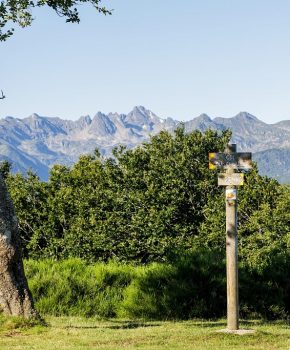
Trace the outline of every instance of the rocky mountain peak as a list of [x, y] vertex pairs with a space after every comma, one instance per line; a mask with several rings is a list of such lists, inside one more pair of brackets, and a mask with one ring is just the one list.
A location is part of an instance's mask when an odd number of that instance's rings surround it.
[[98, 112], [93, 118], [89, 129], [89, 133], [98, 136], [104, 136], [114, 134], [115, 130], [116, 132], [116, 127], [112, 120], [106, 115], [100, 112]]
[[149, 119], [150, 111], [145, 108], [146, 107], [140, 106], [135, 106], [132, 111], [127, 114], [127, 119], [129, 116], [133, 116], [137, 119], [142, 120], [147, 120]]
[[[80, 124], [86, 125], [90, 125], [92, 121], [91, 117], [88, 115], [84, 115], [86, 116], [81, 116], [78, 120]], [[100, 113], [99, 111], [98, 113]]]
[[189, 132], [194, 130], [197, 129], [204, 132], [205, 130], [209, 128], [214, 129], [220, 129], [219, 125], [214, 122], [207, 114], [203, 113], [201, 115], [187, 122], [186, 121], [185, 128], [186, 126], [186, 131]]
[[124, 124], [127, 128], [131, 128], [140, 131], [144, 129], [149, 130], [153, 130], [154, 121], [156, 122], [158, 117], [154, 115], [154, 113], [146, 109], [145, 107], [141, 106], [135, 106], [131, 112], [127, 114], [124, 118], [122, 118]]
[[238, 120], [245, 121], [251, 121], [260, 122], [260, 120], [258, 118], [251, 114], [247, 112], [243, 111], [241, 112], [240, 112], [235, 116], [233, 118]]
[[197, 118], [196, 116], [195, 120], [197, 120], [201, 122], [210, 122], [213, 120], [205, 113], [200, 114]]
[[133, 112], [138, 112], [142, 113], [146, 115], [147, 111], [145, 107], [140, 105], [139, 106], [135, 106], [133, 109]]
[[33, 113], [27, 118], [33, 119], [33, 120], [41, 118], [37, 113]]

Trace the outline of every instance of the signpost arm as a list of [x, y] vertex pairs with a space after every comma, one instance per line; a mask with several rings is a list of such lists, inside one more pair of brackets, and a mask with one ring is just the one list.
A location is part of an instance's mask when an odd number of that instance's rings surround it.
[[[226, 198], [226, 248], [227, 282], [227, 326], [228, 330], [239, 330], [239, 313], [238, 290], [238, 249], [237, 226], [237, 199], [230, 199]], [[236, 144], [232, 144], [227, 146], [225, 153], [236, 153]], [[234, 168], [228, 167], [226, 173], [230, 175], [234, 172]], [[226, 189], [236, 189], [236, 186], [226, 186]]]

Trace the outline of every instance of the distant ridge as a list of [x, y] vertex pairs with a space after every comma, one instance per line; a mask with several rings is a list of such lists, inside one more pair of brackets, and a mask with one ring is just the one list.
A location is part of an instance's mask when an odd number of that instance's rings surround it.
[[[14, 171], [24, 172], [29, 168], [36, 172], [43, 180], [47, 180], [50, 167], [54, 164], [60, 164], [71, 165], [76, 162], [80, 155], [93, 152], [95, 148], [99, 149], [102, 155], [109, 156], [113, 148], [121, 144], [131, 148], [149, 139], [149, 135], [153, 135], [163, 130], [167, 130], [171, 132], [181, 123], [171, 118], [161, 118], [151, 111], [142, 106], [136, 106], [129, 114], [107, 113], [98, 112], [92, 117], [88, 115], [82, 116], [76, 121], [66, 120], [56, 117], [49, 117], [41, 116], [35, 113], [24, 119], [20, 119], [8, 116], [0, 120], [0, 160], [8, 160], [12, 162]], [[283, 121], [273, 124], [267, 124], [247, 112], [241, 112], [231, 118], [212, 118], [205, 113], [184, 123], [186, 133], [196, 129], [203, 131], [209, 128], [220, 130], [230, 128], [233, 133], [232, 141], [237, 143], [239, 151], [249, 151], [253, 152], [261, 173], [274, 177], [281, 181], [290, 183], [290, 126], [290, 120]]]

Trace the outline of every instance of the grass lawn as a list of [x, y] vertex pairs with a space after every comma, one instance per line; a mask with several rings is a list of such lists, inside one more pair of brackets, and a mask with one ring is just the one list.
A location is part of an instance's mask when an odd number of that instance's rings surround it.
[[48, 327], [36, 326], [28, 329], [15, 327], [13, 323], [0, 325], [0, 350], [32, 349], [39, 350], [87, 350], [96, 349], [100, 350], [137, 349], [155, 350], [164, 349], [172, 349], [176, 350], [183, 349], [205, 350], [228, 349], [250, 349], [273, 350], [277, 349], [290, 350], [290, 325], [285, 322], [264, 323], [257, 321], [242, 323], [240, 328], [255, 329], [257, 333], [248, 335], [238, 335], [218, 333], [217, 330], [225, 328], [225, 321], [217, 321], [213, 322], [198, 320], [179, 322], [137, 322], [116, 320], [104, 321], [73, 317], [47, 317]]

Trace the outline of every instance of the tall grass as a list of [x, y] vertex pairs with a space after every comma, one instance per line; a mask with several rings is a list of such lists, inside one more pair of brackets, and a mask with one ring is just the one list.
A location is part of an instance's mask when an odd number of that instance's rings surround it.
[[201, 264], [197, 261], [191, 260], [191, 264], [187, 259], [175, 265], [155, 263], [147, 266], [138, 266], [128, 265], [111, 262], [106, 264], [98, 263], [91, 265], [79, 259], [71, 259], [62, 261], [55, 261], [49, 260], [37, 261], [29, 260], [24, 263], [30, 287], [36, 302], [37, 309], [43, 314], [60, 315], [75, 315], [84, 316], [144, 318], [157, 319], [222, 316], [225, 310], [225, 288], [224, 281], [217, 281], [210, 271], [204, 271], [200, 268]]
[[90, 317], [90, 316], [113, 317], [117, 316], [117, 309], [123, 298], [123, 291], [133, 280], [139, 269], [131, 266], [121, 265], [115, 263], [90, 265], [79, 259], [71, 259], [57, 262], [50, 260], [37, 261], [29, 260], [25, 262], [25, 267], [30, 287], [36, 303], [36, 307], [41, 313], [55, 315], [76, 315]]
[[[207, 253], [201, 254], [192, 254], [179, 259], [171, 264], [154, 263], [146, 266], [136, 266], [114, 262], [89, 264], [79, 259], [72, 259], [60, 261], [45, 260], [41, 261], [29, 260], [25, 262], [25, 268], [31, 290], [35, 300], [37, 309], [43, 314], [58, 315], [64, 315], [107, 318], [120, 317], [125, 318], [164, 319], [185, 319], [196, 317], [211, 318], [225, 316], [226, 312], [226, 286], [224, 261], [217, 258], [215, 254]], [[274, 318], [288, 317], [289, 312], [287, 305], [288, 298], [277, 298], [277, 290], [287, 293], [286, 287], [276, 285], [274, 289], [269, 288], [269, 280], [260, 278], [256, 289], [254, 280], [249, 278], [247, 271], [242, 271], [241, 288], [241, 308], [244, 317], [251, 315]], [[246, 281], [251, 281], [251, 286], [246, 283]]]

